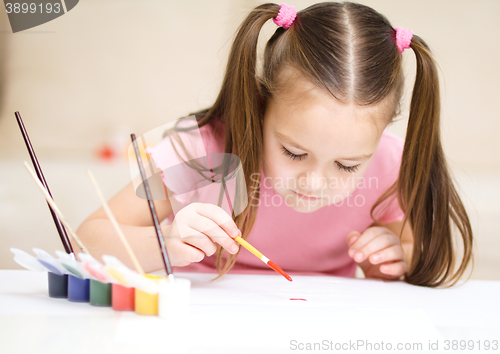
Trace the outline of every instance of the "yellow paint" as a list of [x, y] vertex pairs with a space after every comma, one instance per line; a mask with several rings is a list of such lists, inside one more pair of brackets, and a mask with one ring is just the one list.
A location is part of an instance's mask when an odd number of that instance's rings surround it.
[[253, 254], [260, 259], [265, 256], [261, 253], [246, 241], [239, 236], [238, 236], [234, 238], [234, 240], [241, 244], [241, 245]]
[[113, 278], [121, 284], [119, 285], [128, 286], [130, 286], [129, 285], [125, 278], [123, 274], [117, 270], [113, 268], [106, 268], [106, 272]]
[[[135, 313], [143, 315], [158, 315], [158, 294], [153, 295], [140, 290], [136, 288], [135, 291]], [[164, 277], [160, 275], [155, 275], [143, 274], [147, 277], [156, 281], [157, 282]]]

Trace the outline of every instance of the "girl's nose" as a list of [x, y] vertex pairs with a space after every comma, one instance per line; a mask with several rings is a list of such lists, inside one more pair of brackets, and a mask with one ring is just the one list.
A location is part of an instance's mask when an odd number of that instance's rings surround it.
[[305, 192], [308, 191], [312, 193], [316, 191], [324, 190], [328, 186], [327, 179], [325, 174], [317, 170], [308, 170], [300, 177], [299, 184], [300, 189]]

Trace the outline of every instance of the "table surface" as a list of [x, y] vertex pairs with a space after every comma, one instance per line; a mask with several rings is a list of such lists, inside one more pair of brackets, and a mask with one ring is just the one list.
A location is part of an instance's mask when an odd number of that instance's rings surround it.
[[[177, 277], [191, 279], [190, 313], [180, 321], [165, 320], [154, 316], [143, 316], [130, 312], [117, 312], [108, 307], [103, 308], [47, 297], [47, 274], [21, 270], [0, 270], [0, 345], [2, 353], [130, 353], [142, 352], [155, 353], [255, 353], [294, 353], [316, 348], [320, 352], [382, 352], [381, 347], [395, 353], [460, 352], [452, 350], [453, 341], [468, 341], [469, 348], [462, 352], [500, 352], [500, 347], [494, 350], [494, 341], [500, 342], [500, 281], [470, 281], [450, 289], [434, 289], [414, 286], [401, 282], [320, 276], [294, 276], [294, 282], [288, 282], [279, 275], [228, 274], [213, 282], [214, 274], [179, 273]], [[303, 298], [308, 301], [296, 301], [289, 298]]]

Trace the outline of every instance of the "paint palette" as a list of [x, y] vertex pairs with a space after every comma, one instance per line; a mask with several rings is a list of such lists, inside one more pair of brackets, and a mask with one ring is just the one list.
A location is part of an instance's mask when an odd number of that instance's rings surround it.
[[37, 258], [34, 257], [26, 252], [19, 249], [14, 248], [10, 248], [11, 252], [13, 252], [15, 256], [14, 257], [14, 261], [23, 267], [29, 270], [37, 271], [39, 272], [48, 271], [48, 269], [38, 262]]
[[102, 256], [105, 263], [101, 263], [90, 255], [83, 253], [78, 254], [79, 261], [64, 252], [56, 251], [58, 258], [41, 249], [33, 248], [35, 256], [13, 247], [14, 259], [20, 265], [29, 270], [48, 272], [49, 288], [49, 296], [55, 298], [65, 298], [73, 302], [88, 302], [94, 306], [110, 306], [114, 309], [120, 311], [131, 310], [143, 315], [158, 315], [162, 317], [168, 317], [175, 313], [179, 316], [179, 309], [189, 308], [189, 301], [190, 281], [185, 279], [179, 279], [179, 284], [173, 283], [164, 277], [159, 275], [140, 274], [130, 269], [115, 257], [107, 255]]
[[130, 269], [121, 262], [115, 257], [107, 255], [103, 255], [103, 260], [105, 263], [104, 269], [109, 276], [117, 282], [124, 286], [133, 287], [145, 292], [153, 295], [158, 293], [158, 286], [157, 282], [147, 277], [143, 276], [136, 272]]
[[68, 274], [68, 272], [64, 267], [59, 260], [55, 258], [45, 251], [37, 248], [33, 248], [33, 250], [37, 257], [36, 257], [39, 263], [40, 263], [47, 269], [51, 272], [57, 275], [61, 275]]
[[81, 263], [83, 267], [83, 269], [95, 279], [101, 282], [106, 283], [113, 283], [112, 279], [109, 274], [105, 272], [104, 266], [93, 257], [85, 253], [79, 253], [78, 256], [82, 261]]

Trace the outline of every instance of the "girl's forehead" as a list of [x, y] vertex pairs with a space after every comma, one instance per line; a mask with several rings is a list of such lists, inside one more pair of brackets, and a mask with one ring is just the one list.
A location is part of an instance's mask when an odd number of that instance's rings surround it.
[[325, 89], [314, 83], [303, 75], [299, 70], [290, 65], [286, 65], [279, 73], [277, 83], [271, 98], [275, 106], [286, 106], [294, 110], [309, 110], [313, 109], [317, 106], [327, 107], [333, 113], [340, 111], [351, 111], [350, 118], [361, 117], [368, 117], [374, 120], [374, 123], [383, 130], [392, 119], [394, 115], [396, 106], [395, 92], [391, 93], [383, 100], [374, 104], [366, 105], [361, 105], [354, 103], [349, 97], [353, 95], [348, 93], [341, 99], [336, 98], [329, 92]]
[[309, 105], [286, 105], [278, 100], [271, 102], [269, 114], [266, 113], [267, 123], [264, 128], [271, 129], [280, 141], [287, 140], [300, 149], [317, 154], [324, 154], [326, 158], [331, 158], [330, 153], [343, 157], [373, 154], [377, 147], [382, 133], [385, 127], [377, 124], [378, 120], [365, 110], [360, 110], [356, 106], [337, 105], [322, 101]]
[[390, 121], [393, 110], [391, 96], [376, 104], [361, 106], [354, 103], [344, 103], [334, 97], [328, 92], [313, 85], [307, 81], [298, 80], [286, 90], [282, 90], [271, 97], [268, 103], [266, 114], [271, 119], [276, 118], [275, 124], [301, 126], [304, 128], [312, 124], [317, 125], [321, 125], [323, 129], [347, 128], [369, 130], [374, 130], [381, 133]]
[[271, 128], [277, 135], [292, 137], [295, 144], [305, 147], [310, 151], [320, 152], [326, 150], [333, 151], [344, 156], [354, 156], [374, 153], [378, 145], [382, 133], [390, 119], [387, 118], [388, 107], [391, 103], [389, 99], [385, 99], [377, 104], [362, 106], [353, 103], [347, 104], [336, 99], [329, 93], [297, 75], [293, 81], [290, 76], [288, 80], [289, 85], [284, 86], [269, 99], [265, 117], [267, 121], [265, 129]]

